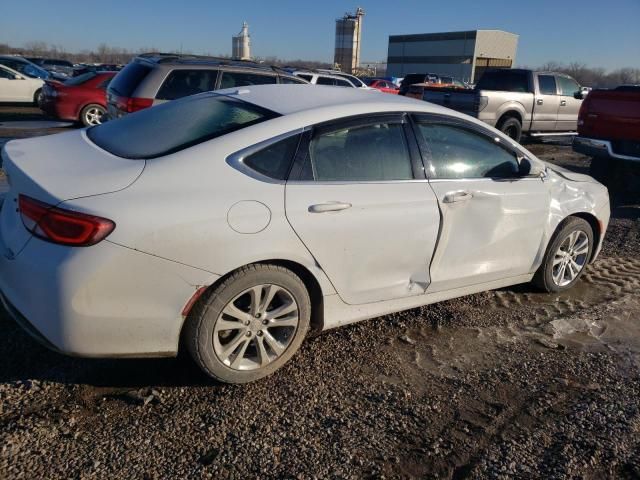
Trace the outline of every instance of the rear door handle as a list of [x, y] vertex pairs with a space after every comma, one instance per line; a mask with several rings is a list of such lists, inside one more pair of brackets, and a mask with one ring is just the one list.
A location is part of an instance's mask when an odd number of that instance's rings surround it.
[[321, 213], [339, 211], [344, 210], [349, 208], [353, 205], [345, 202], [326, 202], [328, 203], [317, 204], [309, 206], [308, 211], [311, 213]]
[[567, 103], [566, 100], [561, 100], [560, 105], [561, 106], [566, 106]]
[[443, 199], [443, 203], [451, 203], [462, 202], [470, 200], [473, 196], [471, 192], [465, 191], [455, 191], [446, 193]]
[[536, 103], [538, 104], [536, 105], [543, 105], [544, 101], [543, 99], [537, 99]]

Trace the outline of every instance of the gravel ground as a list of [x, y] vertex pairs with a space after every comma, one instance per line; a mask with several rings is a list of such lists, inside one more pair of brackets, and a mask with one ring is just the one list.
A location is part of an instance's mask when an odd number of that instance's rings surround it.
[[[634, 200], [615, 209], [602, 257], [569, 294], [545, 295], [526, 285], [476, 295], [366, 321], [309, 339], [286, 368], [266, 379], [246, 386], [226, 386], [207, 380], [186, 358], [153, 360], [88, 360], [68, 358], [45, 350], [30, 339], [4, 314], [0, 320], [0, 478], [360, 478], [640, 478], [640, 202]], [[574, 154], [565, 142], [531, 144], [529, 148], [541, 157], [583, 172], [589, 159]]]

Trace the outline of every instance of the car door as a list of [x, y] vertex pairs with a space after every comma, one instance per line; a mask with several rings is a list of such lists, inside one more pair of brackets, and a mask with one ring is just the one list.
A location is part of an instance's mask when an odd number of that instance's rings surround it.
[[579, 92], [581, 93], [581, 89], [577, 82], [570, 77], [563, 75], [557, 75], [556, 80], [559, 86], [560, 94], [560, 99], [558, 113], [558, 121], [556, 131], [577, 131], [577, 121], [580, 108], [582, 103], [582, 99], [576, 99], [575, 94]]
[[442, 225], [438, 246], [431, 264], [431, 285], [428, 291], [440, 291], [514, 277], [532, 272], [540, 248], [549, 210], [549, 194], [542, 178], [522, 173], [517, 152], [507, 145], [505, 140], [492, 131], [471, 122], [436, 115], [417, 117], [415, 130], [426, 162], [430, 185], [438, 200], [442, 215]]
[[349, 304], [362, 304], [423, 294], [430, 282], [428, 269], [437, 239], [440, 219], [437, 201], [424, 176], [415, 139], [408, 135], [405, 115], [370, 116], [315, 128], [307, 134], [299, 149], [294, 168], [286, 186], [286, 212], [289, 222], [331, 281], [343, 301]]
[[558, 95], [556, 80], [555, 76], [551, 74], [540, 74], [536, 76], [538, 84], [536, 89], [535, 102], [533, 109], [531, 131], [537, 131], [548, 132], [556, 129], [560, 99]]

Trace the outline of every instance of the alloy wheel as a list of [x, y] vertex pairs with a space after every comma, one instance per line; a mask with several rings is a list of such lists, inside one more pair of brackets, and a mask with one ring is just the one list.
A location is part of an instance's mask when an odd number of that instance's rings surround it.
[[575, 230], [569, 234], [566, 238], [560, 245], [554, 256], [552, 268], [552, 277], [555, 284], [560, 287], [568, 285], [574, 281], [585, 267], [589, 250], [589, 238], [585, 232], [581, 230]]
[[290, 291], [280, 286], [272, 284], [262, 284], [247, 289], [232, 299], [223, 309], [216, 321], [213, 333], [213, 345], [215, 354], [222, 363], [235, 370], [255, 370], [265, 367], [282, 355], [287, 349], [294, 337], [299, 323], [299, 307]]
[[85, 124], [91, 126], [96, 125], [100, 125], [103, 116], [105, 112], [103, 110], [96, 107], [93, 107], [86, 110], [85, 115]]

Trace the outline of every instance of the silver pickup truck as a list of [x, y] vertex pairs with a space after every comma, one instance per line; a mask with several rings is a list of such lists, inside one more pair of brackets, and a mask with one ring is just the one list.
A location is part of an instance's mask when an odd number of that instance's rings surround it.
[[578, 114], [583, 98], [583, 94], [578, 83], [568, 75], [551, 72], [538, 72], [520, 69], [499, 69], [487, 71], [473, 90], [417, 85], [411, 86], [406, 96], [418, 98], [456, 110], [475, 117], [501, 130], [515, 140], [519, 142], [523, 133], [530, 136], [567, 135], [576, 135]]

